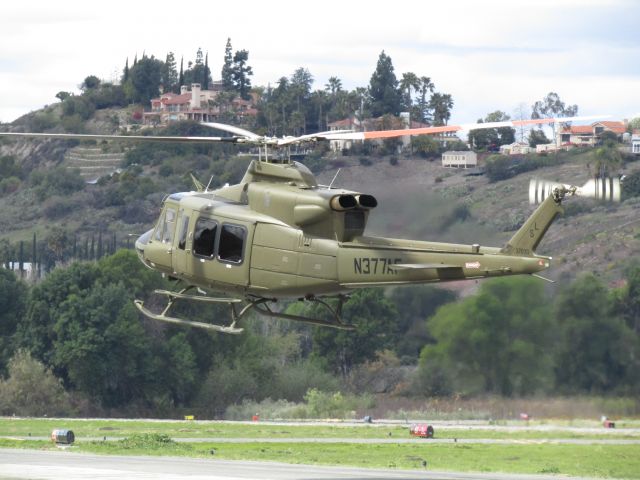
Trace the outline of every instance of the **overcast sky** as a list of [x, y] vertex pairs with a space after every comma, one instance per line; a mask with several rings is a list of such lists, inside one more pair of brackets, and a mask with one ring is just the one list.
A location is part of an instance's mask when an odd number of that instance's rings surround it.
[[298, 66], [308, 68], [315, 80], [314, 88], [323, 88], [330, 75], [340, 78], [345, 88], [367, 86], [382, 49], [391, 57], [397, 77], [408, 71], [431, 77], [438, 91], [452, 94], [455, 103], [450, 124], [473, 122], [498, 108], [512, 115], [522, 103], [527, 108], [553, 90], [568, 104], [578, 104], [580, 115], [611, 113], [616, 119], [640, 116], [640, 2], [635, 0], [521, 0], [366, 2], [325, 0], [321, 2], [290, 1], [260, 1], [226, 2], [191, 0], [182, 3], [144, 0], [93, 2], [85, 0], [13, 0], [0, 6], [0, 121], [9, 122], [26, 113], [57, 101], [54, 95], [61, 90], [76, 92], [84, 77], [92, 74], [110, 82], [118, 79], [126, 61], [144, 53], [164, 60], [169, 50], [186, 62], [193, 60], [199, 47], [209, 54], [209, 64], [214, 78], [219, 78], [226, 40], [230, 36], [234, 50], [248, 49], [254, 85], [274, 84], [281, 76], [290, 76]]

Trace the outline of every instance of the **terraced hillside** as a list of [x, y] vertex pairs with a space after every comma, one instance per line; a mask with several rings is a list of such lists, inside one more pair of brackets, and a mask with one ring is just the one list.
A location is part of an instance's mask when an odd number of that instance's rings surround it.
[[103, 176], [112, 174], [120, 168], [125, 154], [120, 152], [115, 153], [109, 152], [105, 152], [102, 148], [77, 146], [67, 151], [65, 155], [63, 164], [67, 167], [78, 169], [83, 178], [88, 182], [92, 182]]

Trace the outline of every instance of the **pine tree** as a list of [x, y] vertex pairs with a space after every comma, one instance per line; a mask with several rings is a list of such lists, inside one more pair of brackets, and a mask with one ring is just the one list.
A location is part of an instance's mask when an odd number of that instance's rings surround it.
[[241, 50], [236, 52], [235, 53], [233, 59], [232, 76], [235, 89], [241, 97], [246, 100], [250, 98], [249, 93], [251, 86], [251, 81], [249, 77], [253, 75], [252, 68], [247, 64], [249, 53], [247, 50]]
[[23, 276], [24, 270], [24, 241], [21, 240], [19, 246], [19, 267], [20, 275]]
[[32, 272], [36, 273], [35, 272], [37, 260], [37, 243], [36, 234], [35, 231], [33, 235], [32, 246], [32, 259], [31, 257], [32, 265]]
[[398, 81], [395, 75], [391, 58], [382, 51], [378, 60], [376, 69], [373, 74], [370, 81], [369, 92], [371, 103], [371, 112], [374, 117], [378, 117], [387, 114], [398, 115], [402, 104], [402, 96], [398, 86]]
[[175, 57], [173, 52], [169, 52], [166, 57], [165, 63], [164, 82], [164, 91], [167, 92], [172, 91], [176, 91], [176, 87], [178, 82], [178, 73], [176, 68], [176, 64]]
[[180, 68], [178, 84], [177, 88], [176, 93], [180, 91], [181, 87], [184, 83], [184, 76], [183, 61], [183, 57], [181, 57], [181, 61]]
[[209, 77], [208, 56], [208, 52], [207, 52], [205, 57], [205, 61], [204, 65], [203, 74], [202, 89], [204, 90], [208, 90], [209, 88]]
[[102, 235], [102, 231], [99, 231], [98, 239], [97, 252], [97, 259], [99, 259], [103, 257], [103, 246]]
[[233, 56], [231, 42], [230, 38], [228, 38], [226, 43], [224, 59], [221, 75], [222, 78], [223, 88], [225, 91], [229, 91], [234, 90], [233, 71]]
[[129, 78], [129, 72], [128, 57], [127, 57], [125, 65], [123, 72], [122, 80], [122, 84], [124, 84]]

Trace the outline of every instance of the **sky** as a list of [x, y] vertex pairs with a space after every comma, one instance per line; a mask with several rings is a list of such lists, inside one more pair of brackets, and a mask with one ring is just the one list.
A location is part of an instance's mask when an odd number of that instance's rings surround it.
[[406, 71], [431, 78], [439, 92], [452, 94], [454, 102], [450, 124], [473, 122], [498, 109], [514, 117], [528, 116], [532, 103], [555, 91], [566, 104], [577, 104], [581, 115], [609, 114], [615, 119], [640, 117], [640, 0], [473, 0], [381, 2], [377, 0], [365, 2], [325, 0], [321, 2], [265, 1], [222, 2], [193, 0], [183, 3], [145, 0], [97, 2], [69, 0], [13, 0], [0, 6], [0, 122], [10, 122], [24, 114], [58, 101], [54, 96], [60, 91], [79, 92], [78, 87], [89, 74], [107, 81], [117, 81], [127, 60], [144, 54], [164, 60], [171, 50], [179, 61], [194, 61], [198, 47], [208, 54], [213, 77], [219, 79], [227, 37], [235, 50], [248, 49], [254, 85], [274, 85], [281, 76], [290, 76], [299, 67], [307, 68], [314, 77], [314, 89], [322, 89], [331, 75], [340, 78], [344, 88], [367, 87], [381, 51], [391, 57], [398, 79]]

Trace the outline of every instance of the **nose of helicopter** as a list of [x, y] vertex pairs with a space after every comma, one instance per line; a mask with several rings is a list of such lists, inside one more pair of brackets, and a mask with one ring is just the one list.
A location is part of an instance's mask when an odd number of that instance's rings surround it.
[[148, 244], [153, 232], [153, 229], [150, 229], [138, 238], [135, 243], [135, 249], [138, 256], [141, 262], [148, 266], [148, 263], [145, 258], [144, 253], [145, 248], [147, 244]]

